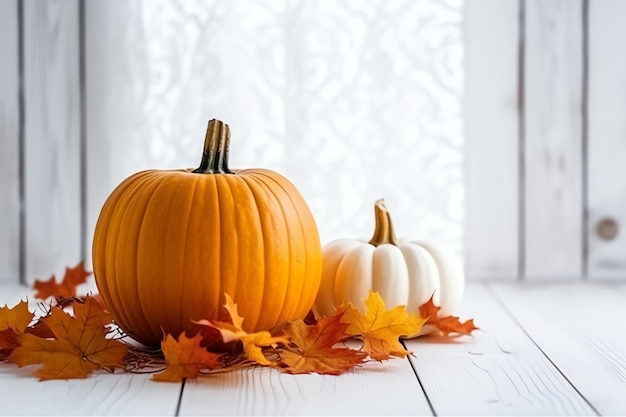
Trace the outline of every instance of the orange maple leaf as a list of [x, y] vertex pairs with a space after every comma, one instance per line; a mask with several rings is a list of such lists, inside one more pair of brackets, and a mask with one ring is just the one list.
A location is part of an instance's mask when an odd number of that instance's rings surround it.
[[84, 263], [81, 262], [73, 268], [67, 267], [62, 281], [58, 284], [54, 275], [47, 281], [36, 280], [33, 286], [33, 289], [38, 290], [34, 297], [44, 300], [50, 297], [61, 298], [70, 298], [76, 295], [77, 286], [86, 282], [87, 277], [91, 275], [91, 272], [86, 271], [84, 267]]
[[442, 318], [438, 318], [438, 314], [441, 309], [441, 307], [434, 305], [434, 294], [430, 298], [430, 299], [419, 307], [420, 316], [426, 319], [426, 323], [424, 324], [435, 326], [444, 336], [448, 336], [451, 333], [457, 333], [461, 335], [471, 335], [472, 331], [479, 329], [474, 325], [473, 318], [464, 322], [460, 322], [460, 317], [450, 315]]
[[247, 358], [260, 364], [271, 366], [275, 364], [267, 359], [263, 353], [262, 347], [270, 346], [274, 346], [278, 344], [288, 344], [289, 340], [284, 337], [274, 337], [267, 331], [248, 333], [242, 329], [242, 324], [245, 319], [238, 314], [237, 306], [229, 295], [225, 293], [226, 302], [223, 306], [229, 315], [231, 322], [202, 320], [198, 321], [194, 321], [194, 323], [215, 328], [221, 333], [222, 338], [225, 343], [236, 341], [241, 341], [244, 353]]
[[167, 368], [163, 372], [153, 375], [152, 379], [156, 381], [175, 382], [179, 382], [186, 378], [196, 378], [202, 369], [214, 369], [222, 367], [219, 358], [223, 355], [209, 352], [201, 346], [202, 336], [198, 334], [191, 338], [186, 337], [184, 331], [176, 341], [171, 335], [167, 335], [161, 346], [167, 364]]
[[287, 367], [283, 370], [293, 374], [312, 373], [338, 375], [343, 373], [355, 366], [364, 363], [367, 353], [345, 347], [333, 347], [338, 343], [345, 341], [349, 337], [345, 334], [349, 324], [340, 321], [346, 309], [340, 309], [332, 317], [322, 317], [313, 325], [307, 325], [303, 319], [287, 323], [283, 330], [293, 344], [280, 350], [280, 357]]
[[128, 349], [127, 345], [117, 340], [106, 338], [108, 331], [105, 326], [111, 323], [111, 316], [106, 312], [94, 301], [88, 296], [83, 303], [73, 303], [74, 317], [60, 308], [52, 308], [49, 314], [41, 319], [52, 331], [56, 339], [46, 339], [27, 333], [17, 336], [20, 344], [7, 358], [21, 367], [26, 365], [43, 364], [35, 373], [41, 380], [79, 378], [84, 378], [92, 371], [98, 369], [104, 369], [112, 372], [114, 368], [125, 368], [124, 357]]
[[6, 306], [0, 308], [0, 331], [2, 330], [11, 329], [18, 333], [23, 333], [34, 317], [34, 314], [29, 311], [27, 302], [23, 300], [10, 309]]
[[361, 338], [364, 343], [363, 349], [373, 359], [381, 361], [393, 356], [402, 358], [411, 353], [405, 349], [399, 341], [400, 337], [412, 336], [419, 333], [426, 320], [416, 315], [407, 313], [404, 306], [399, 306], [387, 311], [384, 301], [379, 293], [370, 290], [368, 298], [364, 302], [366, 310], [364, 315], [351, 305], [348, 306], [341, 320], [349, 325], [346, 331], [347, 334]]
[[6, 306], [0, 308], [0, 359], [6, 358], [19, 344], [18, 335], [23, 334], [34, 317], [34, 315], [28, 308], [28, 303], [23, 300], [10, 309]]

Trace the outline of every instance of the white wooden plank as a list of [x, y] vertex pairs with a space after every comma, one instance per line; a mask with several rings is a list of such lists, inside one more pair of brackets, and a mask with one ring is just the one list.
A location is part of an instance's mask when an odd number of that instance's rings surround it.
[[2, 195], [0, 199], [0, 283], [7, 282], [19, 282], [19, 249], [20, 245], [19, 228], [19, 121], [19, 106], [18, 93], [19, 85], [18, 62], [18, 13], [17, 0], [8, 0], [0, 2], [0, 27], [2, 27], [2, 36], [0, 36], [0, 56], [4, 57], [0, 68], [0, 188]]
[[[590, 2], [589, 15], [589, 114], [588, 197], [589, 217], [588, 221], [589, 239], [589, 252], [588, 275], [594, 279], [626, 279], [626, 165], [624, 161], [626, 157], [626, 58], [620, 40], [626, 38], [626, 2], [618, 0], [595, 0]], [[613, 237], [611, 230], [612, 223], [617, 229], [617, 234]]]
[[421, 381], [437, 415], [588, 415], [594, 412], [567, 381], [516, 324], [495, 299], [480, 284], [468, 285], [460, 314], [466, 318], [473, 317], [480, 328], [472, 338], [465, 337], [452, 341], [430, 336], [406, 341], [407, 348], [415, 353], [413, 361]]
[[[0, 390], [3, 394], [3, 399], [0, 403], [0, 415], [175, 415], [182, 387], [181, 384], [157, 383], [150, 380], [152, 374], [108, 373], [94, 373], [86, 379], [76, 380], [60, 380], [40, 382], [32, 373], [34, 367], [19, 368], [13, 364], [0, 362]], [[14, 284], [0, 286], [0, 306], [8, 305], [10, 308], [20, 301], [28, 299], [30, 311], [36, 311], [36, 301], [33, 296], [33, 291], [25, 287]]]
[[626, 409], [626, 335], [619, 321], [626, 316], [626, 284], [602, 284], [585, 282], [574, 285], [531, 285], [515, 287], [493, 284], [492, 289], [512, 313], [528, 334], [589, 402], [603, 415], [623, 415]]
[[[144, 24], [141, 19], [142, 2], [111, 1], [85, 1], [86, 85], [87, 95], [86, 99], [87, 137], [86, 161], [87, 171], [86, 221], [87, 225], [86, 236], [86, 266], [91, 267], [91, 245], [93, 234], [100, 211], [106, 199], [116, 186], [128, 176], [143, 169], [153, 168], [184, 167], [184, 164], [169, 166], [154, 163], [151, 148], [157, 141], [150, 137], [147, 130], [148, 120], [145, 103], [150, 76], [147, 70], [146, 57], [148, 41], [144, 36]], [[200, 137], [208, 119], [198, 129]], [[169, 63], [161, 62], [164, 67]]]
[[466, 176], [465, 265], [467, 278], [498, 278], [513, 279], [518, 276], [518, 218], [519, 214], [518, 183], [518, 37], [518, 0], [479, 0], [465, 3], [466, 20], [465, 43], [465, 75]]
[[318, 375], [290, 375], [266, 368], [251, 368], [240, 371], [200, 378], [195, 381], [187, 381], [181, 401], [180, 415], [208, 414], [215, 415], [382, 415], [432, 415], [427, 401], [410, 365], [407, 360], [396, 359], [382, 363], [369, 363], [360, 368], [340, 376]]
[[24, 1], [25, 110], [26, 114], [25, 137], [26, 166], [25, 171], [26, 261], [26, 280], [31, 283], [37, 278], [48, 278], [51, 273], [62, 273], [66, 266], [80, 262], [80, 171], [79, 148], [78, 5], [78, 0], [40, 1]]
[[19, 369], [15, 364], [1, 364], [0, 369], [0, 389], [4, 393], [0, 411], [1, 415], [76, 415], [80, 416], [99, 415], [175, 415], [181, 384], [169, 384], [150, 381], [151, 375], [143, 374], [118, 373], [114, 374], [102, 373], [95, 374], [84, 380], [58, 380], [41, 382], [30, 374], [33, 369], [25, 368]]
[[525, 202], [525, 274], [530, 279], [568, 279], [579, 278], [582, 272], [582, 91], [582, 0], [526, 1], [525, 118], [525, 171], [526, 175]]

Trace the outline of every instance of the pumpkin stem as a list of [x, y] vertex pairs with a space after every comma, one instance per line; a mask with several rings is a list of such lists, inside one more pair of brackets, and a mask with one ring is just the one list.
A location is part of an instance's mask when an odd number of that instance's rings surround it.
[[192, 172], [197, 173], [212, 174], [221, 173], [233, 173], [228, 167], [228, 157], [230, 138], [230, 130], [228, 125], [216, 119], [209, 120], [205, 138], [202, 159], [199, 167]]
[[389, 244], [396, 245], [397, 241], [393, 227], [390, 215], [386, 207], [383, 199], [379, 199], [375, 203], [374, 207], [375, 211], [375, 230], [373, 236], [368, 243], [377, 246], [384, 244]]

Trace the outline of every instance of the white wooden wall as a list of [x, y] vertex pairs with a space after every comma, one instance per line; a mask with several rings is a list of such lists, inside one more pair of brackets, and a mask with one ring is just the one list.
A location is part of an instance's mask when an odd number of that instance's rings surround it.
[[79, 0], [31, 1], [3, 0], [0, 4], [0, 57], [0, 158], [1, 168], [0, 189], [2, 196], [0, 203], [2, 217], [0, 221], [0, 281], [33, 281], [37, 278], [47, 278], [53, 273], [62, 273], [65, 266], [77, 264], [84, 255], [81, 201], [81, 143], [79, 122], [81, 111], [79, 88]]
[[[626, 37], [626, 2], [619, 0], [474, 0], [466, 2], [465, 93], [466, 192], [465, 265], [470, 279], [529, 280], [626, 279], [626, 76], [626, 55], [621, 44]], [[79, 0], [1, 0], [0, 11], [0, 145], [0, 282], [32, 282], [88, 257], [91, 232], [95, 223], [93, 201], [101, 201], [104, 191], [95, 185], [112, 183], [104, 166], [98, 165], [107, 149], [98, 133], [99, 123], [117, 123], [99, 117], [97, 110], [113, 104], [81, 92], [81, 77], [97, 74], [99, 63], [86, 61], [80, 45], [106, 48], [106, 40], [89, 38], [89, 28], [98, 26], [98, 19], [90, 20], [99, 3]], [[81, 39], [81, 22], [87, 21], [85, 38]], [[87, 74], [80, 71], [84, 62]]]
[[593, 279], [625, 279], [626, 273], [626, 173], [626, 57], [620, 45], [626, 34], [626, 3], [619, 0], [473, 0], [467, 3], [466, 92], [467, 197], [466, 202], [466, 267], [469, 276], [499, 279], [552, 280]]

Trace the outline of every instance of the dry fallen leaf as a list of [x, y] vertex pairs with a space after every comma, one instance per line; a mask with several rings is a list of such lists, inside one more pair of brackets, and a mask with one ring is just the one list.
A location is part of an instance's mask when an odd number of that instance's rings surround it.
[[22, 334], [17, 337], [20, 344], [9, 356], [9, 360], [21, 367], [26, 365], [37, 364], [44, 365], [34, 373], [42, 380], [57, 379], [84, 378], [95, 369], [103, 369], [111, 371], [115, 368], [125, 368], [124, 359], [128, 346], [120, 341], [107, 338], [107, 330], [105, 326], [111, 323], [111, 317], [94, 301], [88, 296], [83, 303], [73, 303], [74, 317], [59, 308], [52, 308], [49, 314], [41, 319], [50, 328], [56, 339], [46, 339], [30, 334]]
[[252, 333], [248, 333], [242, 329], [242, 325], [244, 318], [239, 315], [237, 310], [237, 306], [229, 295], [225, 293], [226, 301], [224, 306], [232, 322], [202, 320], [193, 322], [200, 325], [213, 327], [219, 331], [225, 343], [236, 341], [241, 341], [244, 353], [247, 358], [260, 364], [270, 366], [274, 365], [271, 361], [267, 359], [263, 353], [262, 347], [270, 346], [274, 346], [278, 344], [288, 344], [289, 340], [284, 337], [275, 337], [266, 331]]
[[0, 360], [5, 359], [19, 344], [18, 335], [23, 334], [34, 317], [34, 314], [29, 311], [27, 302], [23, 300], [10, 309], [7, 305], [0, 308]]
[[473, 318], [464, 322], [461, 322], [459, 317], [455, 316], [449, 316], [438, 318], [438, 314], [441, 308], [434, 304], [433, 295], [429, 300], [419, 307], [420, 316], [426, 319], [426, 323], [424, 324], [435, 326], [444, 336], [448, 336], [451, 333], [457, 333], [461, 335], [471, 335], [472, 331], [479, 329], [474, 325]]
[[6, 306], [0, 308], [0, 330], [11, 329], [18, 333], [23, 333], [34, 317], [34, 314], [29, 311], [27, 302], [23, 300], [10, 309]]
[[223, 355], [209, 352], [201, 346], [202, 337], [199, 333], [190, 339], [183, 333], [179, 336], [178, 341], [168, 334], [161, 345], [167, 366], [163, 372], [153, 375], [152, 379], [156, 381], [175, 382], [181, 381], [185, 378], [196, 378], [202, 369], [214, 369], [222, 367], [219, 358]]
[[[452, 333], [468, 335], [477, 329], [472, 320], [461, 322], [457, 316], [438, 317], [441, 308], [434, 304], [433, 297], [419, 308], [420, 316], [408, 313], [402, 305], [387, 311], [384, 301], [378, 293], [370, 292], [365, 304], [365, 315], [351, 305], [340, 308], [332, 317], [321, 317], [317, 322], [311, 313], [303, 320], [288, 322], [283, 329], [285, 336], [274, 336], [266, 331], [248, 333], [241, 327], [245, 319], [238, 314], [237, 306], [227, 294], [223, 311], [217, 321], [202, 320], [195, 323], [202, 325], [202, 332], [190, 338], [183, 333], [177, 339], [168, 333], [162, 343], [162, 351], [168, 368], [153, 376], [153, 380], [178, 382], [186, 378], [196, 378], [204, 370], [230, 371], [254, 364], [275, 367], [292, 374], [313, 373], [339, 375], [365, 362], [368, 356], [379, 361], [408, 355], [398, 338], [417, 335], [424, 324], [433, 325], [446, 336]], [[115, 368], [130, 369], [135, 361], [135, 365], [163, 361], [163, 357], [147, 352], [140, 359], [127, 344], [111, 337], [112, 318], [99, 296], [76, 296], [76, 289], [90, 274], [81, 263], [73, 268], [67, 268], [63, 279], [59, 284], [53, 275], [49, 281], [35, 283], [36, 297], [47, 300], [42, 304], [50, 310], [47, 315], [36, 320], [25, 300], [12, 307], [0, 307], [0, 360], [8, 360], [21, 366], [37, 364], [41, 365], [35, 372], [42, 380], [55, 379], [84, 378], [94, 370], [103, 369], [112, 372]], [[342, 344], [351, 336], [363, 340], [363, 348], [357, 351]], [[65, 310], [73, 310], [73, 316]]]
[[70, 298], [75, 296], [77, 291], [77, 286], [86, 282], [87, 278], [92, 274], [84, 269], [84, 263], [81, 262], [73, 268], [66, 268], [63, 280], [58, 284], [54, 275], [47, 281], [36, 280], [33, 287], [37, 292], [34, 296], [39, 299], [45, 300], [50, 297], [59, 298]]
[[330, 317], [322, 317], [313, 325], [307, 325], [303, 319], [287, 323], [283, 330], [291, 340], [291, 345], [280, 350], [280, 357], [287, 367], [283, 370], [293, 374], [312, 373], [338, 375], [343, 373], [355, 366], [363, 363], [367, 355], [365, 352], [352, 349], [344, 346], [340, 347], [333, 347], [347, 339], [346, 330], [350, 324], [340, 321], [346, 309], [342, 309]]
[[370, 291], [368, 297], [364, 302], [366, 309], [365, 315], [361, 314], [358, 309], [348, 306], [341, 320], [349, 324], [346, 333], [363, 339], [364, 345], [364, 350], [371, 358], [379, 361], [388, 359], [390, 356], [403, 357], [411, 353], [405, 349], [399, 341], [400, 337], [418, 334], [426, 320], [416, 315], [407, 313], [404, 306], [399, 306], [387, 311], [385, 304], [379, 293]]

